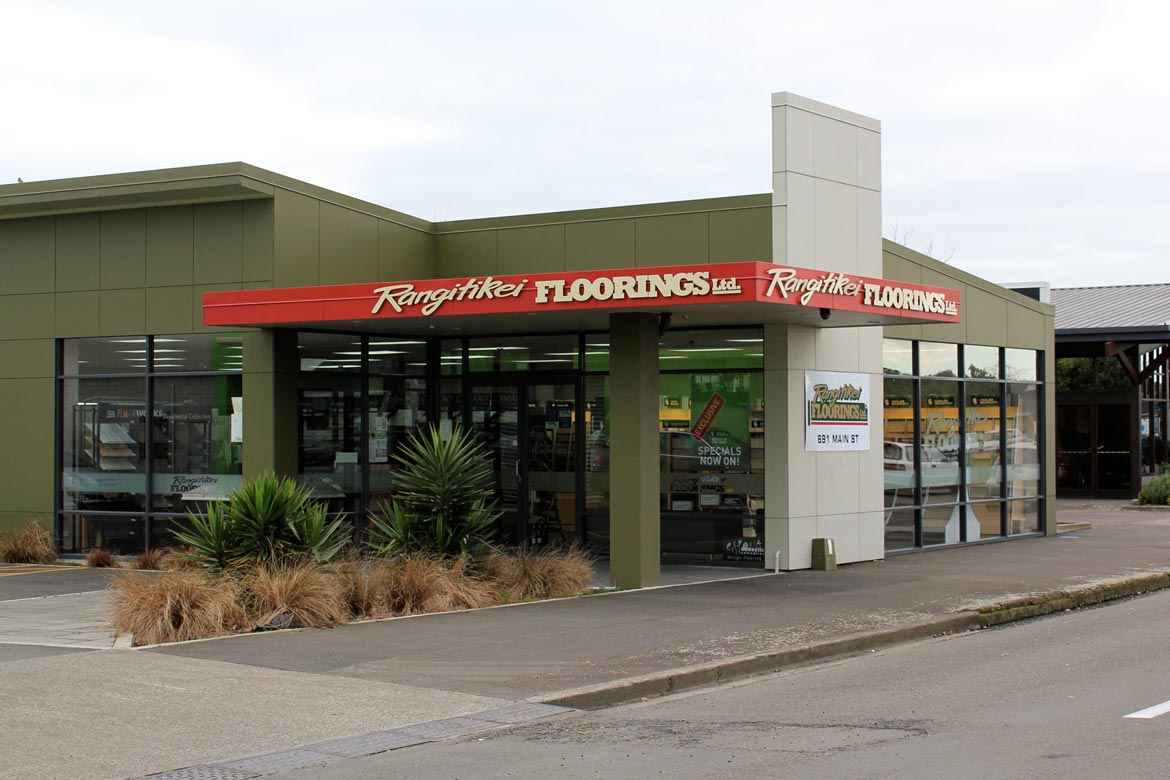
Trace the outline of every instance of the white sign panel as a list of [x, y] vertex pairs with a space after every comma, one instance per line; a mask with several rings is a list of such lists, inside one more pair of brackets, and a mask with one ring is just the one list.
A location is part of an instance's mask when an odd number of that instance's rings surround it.
[[805, 371], [805, 451], [861, 451], [870, 449], [871, 399], [869, 374]]

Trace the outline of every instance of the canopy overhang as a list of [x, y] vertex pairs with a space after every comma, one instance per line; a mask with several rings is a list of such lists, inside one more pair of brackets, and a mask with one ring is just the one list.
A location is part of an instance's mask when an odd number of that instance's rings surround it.
[[327, 328], [401, 334], [461, 334], [488, 329], [497, 333], [515, 333], [607, 329], [609, 314], [624, 312], [671, 313], [675, 326], [739, 325], [784, 322], [819, 327], [834, 327], [959, 322], [961, 306], [958, 290], [761, 262], [729, 263], [420, 280], [205, 293], [202, 301], [205, 326], [237, 326]]

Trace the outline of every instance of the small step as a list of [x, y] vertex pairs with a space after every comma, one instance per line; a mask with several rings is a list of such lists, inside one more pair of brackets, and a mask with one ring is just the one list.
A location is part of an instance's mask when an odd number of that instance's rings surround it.
[[1079, 531], [1088, 530], [1092, 528], [1092, 523], [1081, 521], [1072, 521], [1070, 522], [1057, 522], [1057, 533], [1061, 534]]

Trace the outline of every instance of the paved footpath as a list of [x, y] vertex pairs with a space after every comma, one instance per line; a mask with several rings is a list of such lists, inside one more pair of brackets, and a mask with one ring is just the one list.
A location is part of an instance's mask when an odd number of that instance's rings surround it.
[[[172, 777], [255, 777], [304, 761], [340, 760], [351, 752], [313, 748], [327, 741], [359, 737], [334, 744], [396, 746], [412, 734], [431, 739], [470, 733], [503, 721], [500, 708], [515, 702], [615, 701], [630, 695], [630, 679], [685, 679], [679, 670], [730, 668], [745, 659], [826, 646], [859, 636], [889, 635], [910, 626], [940, 626], [962, 610], [989, 603], [1170, 570], [1170, 513], [1132, 512], [1089, 507], [1061, 509], [1061, 521], [1087, 520], [1095, 527], [1065, 535], [891, 557], [887, 561], [846, 566], [834, 572], [798, 572], [628, 592], [495, 609], [407, 618], [318, 630], [267, 633], [157, 648], [40, 656], [0, 662], [0, 687], [5, 693], [0, 729], [20, 751], [0, 766], [0, 778], [133, 777], [185, 767], [227, 763]], [[276, 751], [285, 751], [250, 763], [242, 758]]]

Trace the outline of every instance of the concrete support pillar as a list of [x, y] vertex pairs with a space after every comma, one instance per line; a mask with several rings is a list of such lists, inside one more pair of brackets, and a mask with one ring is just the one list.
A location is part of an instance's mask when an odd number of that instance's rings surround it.
[[251, 478], [267, 470], [282, 476], [297, 476], [297, 387], [299, 364], [296, 331], [277, 329], [244, 333], [243, 339], [243, 394], [245, 399], [244, 418], [243, 465], [244, 476]]
[[[834, 537], [839, 563], [884, 557], [881, 413], [882, 406], [881, 327], [835, 328], [830, 317], [826, 327], [776, 324], [765, 327], [765, 507], [765, 562], [770, 566], [778, 549], [786, 570], [811, 567], [813, 537]], [[773, 260], [777, 263], [872, 277], [882, 277], [879, 121], [788, 93], [773, 94]], [[804, 375], [809, 370], [871, 374], [871, 449], [863, 452], [805, 452]]]
[[610, 566], [613, 583], [620, 588], [646, 587], [658, 584], [660, 575], [660, 484], [658, 425], [658, 316], [646, 313], [610, 314]]

